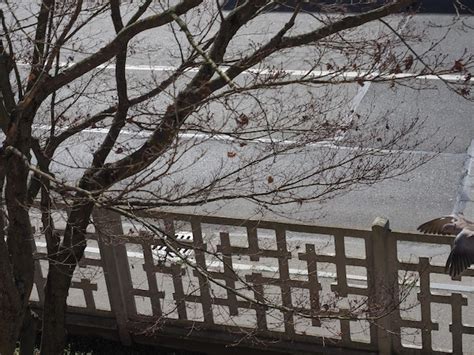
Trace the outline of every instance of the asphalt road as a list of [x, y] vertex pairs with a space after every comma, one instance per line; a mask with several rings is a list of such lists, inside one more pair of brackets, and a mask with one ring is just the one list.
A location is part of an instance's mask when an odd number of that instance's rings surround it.
[[[418, 141], [414, 152], [401, 145], [401, 156], [433, 159], [429, 163], [403, 176], [369, 186], [359, 186], [353, 191], [345, 192], [321, 204], [317, 203], [284, 206], [271, 213], [264, 211], [245, 200], [212, 204], [183, 210], [199, 213], [210, 213], [218, 215], [296, 221], [333, 226], [368, 228], [376, 216], [383, 215], [389, 218], [394, 230], [414, 230], [422, 221], [435, 216], [462, 210], [472, 217], [470, 183], [466, 178], [469, 159], [468, 150], [474, 135], [472, 116], [473, 103], [456, 95], [439, 80], [417, 80], [406, 82], [410, 86], [429, 86], [423, 90], [385, 83], [375, 83], [363, 85], [349, 84], [333, 87], [313, 87], [311, 93], [314, 100], [326, 108], [326, 117], [346, 119], [352, 109], [379, 128], [387, 124], [395, 130], [400, 129], [415, 117], [424, 121], [417, 136], [410, 138]], [[429, 51], [426, 55], [448, 57], [448, 64], [472, 49], [472, 32], [474, 17], [464, 16], [453, 23], [453, 15], [417, 15], [411, 17], [391, 16], [388, 21], [394, 27], [408, 34], [422, 34], [423, 41], [415, 40], [411, 45], [422, 52], [428, 50], [433, 42], [439, 42], [438, 49]], [[178, 49], [169, 31], [160, 28], [151, 36], [144, 37], [133, 43], [133, 51], [129, 60], [129, 82], [134, 88], [130, 93], [140, 93], [151, 82], [158, 82], [165, 74], [162, 69], [147, 71], [146, 66], [175, 66]], [[188, 166], [185, 175], [190, 178], [192, 184], [206, 179], [211, 170], [217, 171], [222, 164], [228, 164], [226, 153], [237, 148], [233, 142], [213, 139], [206, 141], [198, 137], [199, 148], [182, 159]], [[60, 148], [61, 153], [57, 157], [56, 173], [68, 180], [78, 177], [79, 170], [69, 169], [70, 166], [86, 166], [91, 157], [89, 148], [96, 147], [104, 136], [103, 131], [93, 130], [79, 136]], [[239, 33], [229, 52], [236, 51], [252, 42], [257, 43], [264, 41], [273, 25], [285, 22], [289, 14], [266, 14], [261, 22], [253, 22]], [[87, 99], [79, 99], [74, 108], [76, 114], [86, 115], [106, 107], [113, 92], [112, 70], [104, 70], [97, 78], [102, 91], [98, 96], [92, 91]], [[269, 63], [276, 67], [293, 70], [309, 68], [309, 58], [318, 52], [318, 48], [303, 47], [295, 52], [269, 58]], [[363, 26], [350, 36], [372, 39], [382, 34], [394, 39], [393, 34], [383, 24], [376, 22]], [[110, 35], [101, 21], [96, 22], [86, 35], [90, 47], [105, 43]], [[235, 122], [220, 106], [209, 106], [215, 117], [209, 128], [235, 126]], [[318, 155], [318, 147], [310, 147], [297, 158], [284, 157], [280, 166], [291, 169], [297, 161], [308, 165], [306, 156]], [[286, 94], [298, 92], [292, 86], [279, 93], [262, 94], [261, 100], [273, 104], [271, 100], [288, 105], [285, 100]], [[170, 96], [157, 99], [145, 113], [159, 114], [170, 100]], [[318, 24], [308, 15], [303, 15], [296, 31], [308, 29]], [[241, 110], [251, 112], [258, 104], [250, 99], [244, 99], [238, 106]], [[122, 140], [130, 147], [136, 146], [142, 138], [124, 134]], [[335, 63], [346, 60], [332, 50], [322, 54]], [[47, 107], [44, 112], [37, 124], [47, 123]], [[451, 143], [434, 158], [432, 154], [447, 142]], [[69, 89], [80, 88], [82, 84], [75, 81]], [[75, 53], [73, 60], [78, 61], [82, 56]], [[302, 93], [297, 100], [303, 100], [308, 97]], [[187, 135], [187, 145], [194, 141]], [[282, 133], [280, 139], [289, 138]], [[331, 104], [323, 105], [330, 98]], [[38, 135], [45, 132], [39, 129]], [[60, 96], [71, 92], [65, 91]]]

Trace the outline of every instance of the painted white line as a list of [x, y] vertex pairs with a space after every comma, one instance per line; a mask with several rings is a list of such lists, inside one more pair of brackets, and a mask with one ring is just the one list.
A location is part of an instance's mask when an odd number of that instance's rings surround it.
[[[371, 86], [372, 81], [367, 81], [360, 84], [363, 86], [359, 86], [356, 95], [352, 99], [350, 110], [346, 117], [346, 122], [349, 127], [354, 120], [358, 108], [368, 91]], [[342, 132], [337, 135], [334, 139], [336, 141], [342, 141], [346, 136], [348, 132], [347, 130], [343, 130]]]
[[[436, 155], [438, 153], [430, 151], [421, 151], [423, 150], [414, 151], [394, 149], [392, 150], [366, 147], [364, 148], [339, 145], [330, 140], [306, 144], [305, 147], [336, 149], [351, 151], [364, 151], [378, 153], [412, 153]], [[227, 135], [217, 134], [197, 133], [199, 132], [187, 133], [178, 133], [179, 138], [188, 140], [219, 141], [239, 144], [242, 142], [236, 138]], [[251, 144], [269, 144], [274, 145], [276, 144], [289, 146], [293, 145], [301, 147], [301, 142], [290, 140], [280, 140], [265, 138], [258, 138], [247, 141]], [[148, 138], [151, 134], [150, 132], [122, 130], [122, 134], [134, 137]], [[88, 133], [108, 134], [108, 129], [102, 128], [83, 129], [81, 132]], [[40, 129], [49, 130], [48, 125], [32, 125], [36, 129]], [[456, 153], [440, 153], [445, 156], [452, 155], [459, 155]]]
[[[470, 78], [463, 74], [443, 74], [437, 75], [429, 74], [425, 75], [414, 73], [402, 73], [386, 74], [375, 71], [338, 71], [316, 70], [308, 70], [286, 69], [275, 70], [261, 69], [251, 69], [243, 71], [243, 74], [252, 75], [260, 75], [267, 76], [271, 75], [284, 74], [288, 76], [301, 77], [308, 79], [337, 79], [341, 81], [359, 79], [366, 81], [379, 79], [382, 80], [405, 79], [430, 80], [443, 80], [451, 82], [459, 82], [474, 83], [474, 77]], [[130, 71], [145, 71], [172, 72], [178, 69], [178, 67], [172, 66], [148, 65], [127, 65], [126, 69]], [[115, 70], [115, 64], [104, 64], [96, 67], [98, 69], [111, 70]], [[60, 67], [64, 69], [70, 68], [77, 63], [60, 63]], [[184, 72], [194, 73], [199, 70], [196, 68], [189, 68]], [[29, 66], [29, 64], [19, 62], [18, 66]]]
[[[469, 79], [464, 74], [421, 75], [414, 73], [403, 73], [381, 74], [377, 71], [346, 71], [342, 72], [338, 71], [316, 70], [305, 70], [283, 69], [279, 70], [255, 69], [250, 68], [242, 73], [247, 74], [270, 76], [280, 74], [284, 74], [289, 76], [302, 77], [314, 79], [321, 78], [336, 78], [342, 80], [351, 80], [360, 78], [368, 80], [379, 79], [387, 80], [396, 79], [405, 79], [434, 80], [459, 81], [470, 81], [474, 82], [474, 77]], [[179, 67], [169, 66], [132, 65], [127, 65], [125, 69], [132, 71], [174, 71]], [[101, 69], [115, 70], [115, 64], [97, 66]], [[193, 73], [199, 70], [196, 68], [192, 68], [185, 71]]]

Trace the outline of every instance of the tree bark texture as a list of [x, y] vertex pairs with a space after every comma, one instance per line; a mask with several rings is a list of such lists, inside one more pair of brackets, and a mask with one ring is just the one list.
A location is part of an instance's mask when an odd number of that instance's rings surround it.
[[[3, 291], [1, 295], [0, 345], [2, 354], [10, 354], [20, 334], [24, 315], [27, 308], [30, 295], [33, 286], [34, 268], [32, 241], [32, 231], [28, 208], [26, 204], [29, 171], [20, 157], [13, 154], [2, 155], [1, 161], [2, 169], [2, 187], [5, 180], [5, 201], [8, 223], [6, 230], [6, 244], [4, 237], [0, 238], [0, 286]], [[29, 155], [31, 134], [31, 118], [35, 115], [23, 116], [15, 114], [11, 116], [9, 128], [7, 132], [6, 143], [14, 147], [27, 157]], [[4, 220], [2, 219], [2, 231], [3, 231]]]
[[85, 233], [93, 208], [93, 203], [89, 202], [84, 204], [79, 202], [72, 209], [69, 217], [64, 236], [63, 241], [56, 256], [50, 256], [49, 265], [49, 269], [45, 289], [45, 298], [43, 312], [43, 323], [41, 345], [41, 354], [63, 354], [65, 343], [65, 331], [66, 325], [65, 320], [67, 305], [67, 300], [68, 292], [76, 265], [82, 257], [86, 246]]

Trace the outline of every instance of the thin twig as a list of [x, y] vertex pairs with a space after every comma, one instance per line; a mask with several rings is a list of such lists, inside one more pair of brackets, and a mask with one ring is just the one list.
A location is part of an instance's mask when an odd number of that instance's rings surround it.
[[180, 27], [185, 34], [188, 40], [191, 45], [205, 60], [218, 74], [222, 79], [226, 81], [229, 86], [237, 90], [238, 86], [230, 79], [224, 71], [220, 69], [216, 63], [211, 59], [205, 51], [201, 49], [199, 45], [196, 43], [185, 22], [182, 20], [173, 12], [171, 16]]

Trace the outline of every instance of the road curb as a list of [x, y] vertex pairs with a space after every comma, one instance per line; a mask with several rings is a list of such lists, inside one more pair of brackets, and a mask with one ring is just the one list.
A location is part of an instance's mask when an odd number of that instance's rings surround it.
[[474, 139], [473, 139], [467, 151], [467, 156], [465, 165], [465, 169], [466, 169], [464, 178], [462, 180], [459, 193], [454, 212], [463, 212], [467, 219], [474, 219]]

